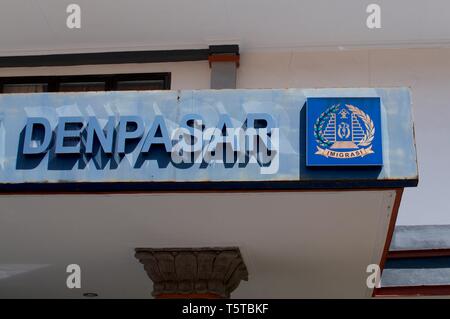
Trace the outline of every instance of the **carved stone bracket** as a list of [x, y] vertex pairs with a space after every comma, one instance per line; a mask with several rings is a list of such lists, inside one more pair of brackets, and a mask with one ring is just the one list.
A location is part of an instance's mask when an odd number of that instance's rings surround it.
[[135, 256], [142, 263], [147, 274], [153, 282], [153, 296], [157, 297], [161, 295], [199, 295], [210, 294], [225, 298], [229, 298], [231, 292], [237, 288], [241, 280], [248, 281], [248, 272], [245, 264], [242, 258], [239, 248], [232, 247], [230, 248], [166, 248], [168, 249], [137, 248]]

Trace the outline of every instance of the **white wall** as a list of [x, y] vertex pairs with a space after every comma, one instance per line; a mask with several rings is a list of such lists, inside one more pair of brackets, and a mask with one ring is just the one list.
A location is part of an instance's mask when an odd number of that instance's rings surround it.
[[[450, 100], [450, 49], [430, 48], [420, 49], [385, 49], [309, 52], [250, 52], [242, 54], [237, 83], [239, 88], [338, 87], [374, 87], [407, 86], [411, 87], [414, 112], [420, 176], [419, 187], [406, 190], [398, 218], [398, 224], [450, 224], [450, 205], [447, 201], [450, 191], [448, 184], [450, 180], [450, 122], [450, 109], [447, 105]], [[0, 69], [0, 76], [26, 75], [154, 72], [172, 71], [172, 89], [196, 89], [209, 88], [210, 73], [207, 61], [193, 62], [83, 66], [40, 68], [8, 68]]]
[[419, 166], [419, 187], [406, 189], [399, 213], [397, 224], [450, 224], [450, 167], [450, 49], [429, 48], [427, 49], [390, 49], [312, 52], [275, 52], [242, 54], [241, 65], [238, 74], [238, 88], [331, 87], [377, 87], [406, 86], [411, 88]]

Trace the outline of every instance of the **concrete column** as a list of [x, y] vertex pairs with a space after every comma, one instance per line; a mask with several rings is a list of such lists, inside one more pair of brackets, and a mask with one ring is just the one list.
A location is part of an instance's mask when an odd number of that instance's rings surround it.
[[167, 249], [137, 248], [135, 256], [142, 263], [147, 274], [153, 282], [153, 291], [152, 295], [156, 298], [229, 298], [232, 291], [236, 289], [242, 280], [248, 280], [248, 271], [238, 248], [230, 247], [232, 248], [171, 248]]
[[210, 46], [209, 63], [211, 70], [211, 89], [236, 89], [236, 79], [237, 69], [239, 66], [239, 47], [236, 45], [222, 45], [218, 46]]

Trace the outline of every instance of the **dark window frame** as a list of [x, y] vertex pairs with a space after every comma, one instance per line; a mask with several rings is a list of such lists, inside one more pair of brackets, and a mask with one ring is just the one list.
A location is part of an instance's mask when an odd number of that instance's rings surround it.
[[61, 83], [76, 82], [105, 82], [105, 91], [115, 91], [117, 88], [117, 83], [120, 81], [163, 81], [163, 85], [162, 90], [170, 90], [171, 84], [171, 72], [159, 72], [157, 73], [134, 73], [112, 74], [100, 74], [78, 75], [43, 76], [22, 76], [0, 77], [0, 93], [3, 93], [3, 88], [5, 84], [47, 84], [47, 92], [59, 92]]

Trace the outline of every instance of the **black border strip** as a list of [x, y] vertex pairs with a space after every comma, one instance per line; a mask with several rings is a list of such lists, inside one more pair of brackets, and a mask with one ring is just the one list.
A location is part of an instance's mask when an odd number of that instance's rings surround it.
[[112, 64], [135, 63], [181, 62], [182, 61], [199, 61], [208, 60], [209, 55], [214, 54], [234, 54], [239, 55], [239, 45], [215, 45], [205, 49], [160, 50], [142, 51], [97, 52], [93, 53], [77, 53], [61, 54], [39, 55], [9, 56], [0, 56], [0, 67], [27, 67], [50, 66], [90, 65], [91, 64]]
[[135, 51], [113, 52], [86, 53], [68, 54], [33, 55], [21, 56], [12, 56], [0, 57], [0, 67], [26, 67], [49, 66], [62, 66], [98, 64], [112, 64], [135, 63], [177, 62], [180, 61], [194, 61], [207, 60], [209, 55], [209, 49], [196, 49], [192, 50], [170, 50], [148, 51]]
[[418, 184], [418, 179], [405, 179], [401, 180], [381, 180], [327, 181], [283, 181], [219, 182], [88, 182], [66, 183], [32, 183], [0, 184], [0, 194], [23, 193], [59, 193], [100, 192], [119, 193], [124, 192], [193, 191], [247, 191], [270, 190], [322, 190], [345, 189], [391, 188], [414, 187]]

